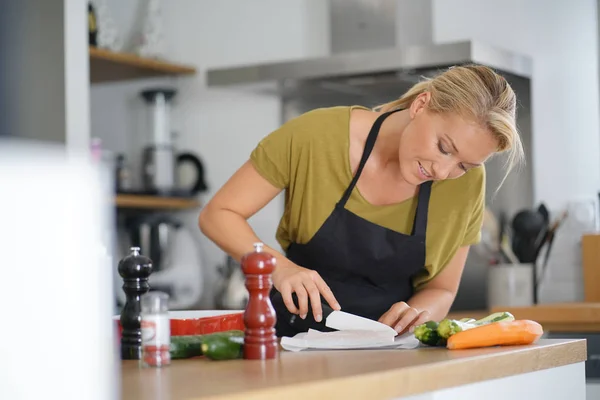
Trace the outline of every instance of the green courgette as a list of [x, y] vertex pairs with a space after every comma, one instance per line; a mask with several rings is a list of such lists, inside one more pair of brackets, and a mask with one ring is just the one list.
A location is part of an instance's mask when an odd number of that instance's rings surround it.
[[235, 338], [243, 343], [244, 332], [240, 330], [228, 330], [230, 331], [217, 332], [209, 334], [197, 335], [171, 336], [171, 340], [170, 351], [171, 359], [184, 359], [203, 355], [202, 344], [204, 341], [214, 337]]
[[237, 337], [214, 336], [209, 338], [204, 338], [201, 346], [203, 355], [212, 360], [228, 360], [242, 358], [243, 352], [243, 338]]
[[416, 327], [415, 328], [414, 333], [415, 337], [422, 343], [429, 346], [445, 346], [446, 342], [439, 334], [437, 330], [438, 328], [438, 323], [434, 321], [428, 321]]

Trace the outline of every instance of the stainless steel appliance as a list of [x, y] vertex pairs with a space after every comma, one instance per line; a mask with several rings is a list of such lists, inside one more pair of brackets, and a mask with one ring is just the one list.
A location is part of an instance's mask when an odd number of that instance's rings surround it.
[[[119, 256], [126, 254], [124, 250], [132, 246], [140, 247], [143, 253], [151, 258], [153, 265], [153, 272], [150, 278], [150, 283], [152, 290], [159, 290], [170, 294], [170, 308], [175, 309], [184, 309], [197, 306], [203, 293], [205, 265], [202, 252], [198, 246], [195, 231], [178, 218], [169, 213], [131, 215], [126, 219], [125, 228], [128, 234], [126, 240], [122, 243]], [[118, 302], [124, 304], [124, 292], [119, 289], [122, 282], [117, 274], [115, 283]]]
[[[441, 69], [460, 64], [476, 63], [490, 66], [507, 78], [518, 95], [518, 126], [521, 132], [527, 160], [531, 160], [531, 96], [532, 62], [529, 57], [476, 41], [469, 40], [439, 44], [433, 42], [431, 0], [328, 0], [330, 34], [322, 39], [329, 41], [332, 54], [320, 57], [218, 68], [209, 68], [205, 74], [208, 87], [229, 88], [233, 90], [248, 90], [277, 96], [282, 102], [282, 123], [313, 108], [337, 105], [355, 105], [373, 106], [395, 99], [424, 76], [429, 76]], [[532, 162], [516, 173], [511, 174], [497, 194], [496, 189], [503, 176], [504, 157], [498, 156], [487, 163], [487, 206], [496, 215], [514, 215], [518, 210], [533, 208]], [[454, 306], [454, 310], [477, 310], [486, 308], [487, 260], [471, 252]], [[403, 29], [403, 21], [412, 19], [411, 27], [418, 25], [419, 29]]]
[[[143, 149], [142, 163], [143, 167], [143, 188], [146, 193], [180, 196], [191, 196], [207, 189], [204, 179], [204, 167], [198, 156], [189, 152], [177, 153], [173, 142], [170, 123], [171, 101], [176, 94], [176, 90], [169, 88], [155, 88], [142, 91], [141, 95], [150, 107], [150, 116], [152, 135], [150, 144]], [[178, 170], [185, 164], [191, 165], [195, 177], [191, 187], [181, 187], [181, 183], [178, 177]]]

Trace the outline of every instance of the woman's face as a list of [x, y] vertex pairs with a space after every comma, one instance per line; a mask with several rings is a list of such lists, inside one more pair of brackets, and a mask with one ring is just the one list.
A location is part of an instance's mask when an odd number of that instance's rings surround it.
[[427, 106], [430, 97], [430, 93], [423, 93], [414, 101], [409, 110], [410, 120], [404, 130], [400, 140], [399, 152], [400, 168], [403, 178], [411, 184], [418, 185], [426, 181], [458, 178], [469, 170], [482, 164], [497, 150], [497, 143], [489, 131], [472, 122], [454, 114], [442, 115], [428, 111]]

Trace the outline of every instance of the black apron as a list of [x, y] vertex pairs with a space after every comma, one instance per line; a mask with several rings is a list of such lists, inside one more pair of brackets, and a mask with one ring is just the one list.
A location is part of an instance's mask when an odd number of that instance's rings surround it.
[[[406, 235], [369, 222], [345, 208], [346, 203], [354, 189], [364, 167], [373, 148], [381, 126], [386, 117], [400, 109], [380, 115], [373, 125], [366, 141], [362, 157], [355, 176], [330, 215], [312, 238], [305, 244], [292, 243], [288, 248], [286, 256], [297, 265], [317, 271], [329, 286], [340, 305], [342, 310], [350, 313], [377, 320], [396, 302], [407, 301], [413, 294], [412, 278], [425, 267], [425, 247], [428, 207], [432, 181], [419, 185], [418, 202], [412, 233]], [[279, 292], [274, 287], [270, 294], [271, 300], [277, 314], [276, 336], [292, 336], [300, 332], [306, 332], [309, 328], [325, 331], [332, 330], [325, 327], [325, 319], [332, 310], [321, 295], [323, 318], [319, 324], [314, 320], [309, 300], [309, 312], [304, 320], [288, 311]], [[294, 303], [298, 306], [297, 296], [293, 293]]]

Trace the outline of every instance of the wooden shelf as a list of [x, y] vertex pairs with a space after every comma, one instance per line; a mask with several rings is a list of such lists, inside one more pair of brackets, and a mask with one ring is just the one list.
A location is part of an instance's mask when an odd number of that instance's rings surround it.
[[109, 50], [93, 47], [89, 47], [90, 65], [90, 79], [91, 83], [96, 83], [127, 80], [161, 76], [184, 75], [192, 75], [196, 73], [195, 67], [171, 63], [166, 61], [141, 57], [134, 54], [122, 53], [113, 52]]
[[162, 209], [183, 210], [196, 208], [200, 206], [200, 202], [194, 199], [182, 198], [177, 198], [143, 195], [130, 195], [120, 194], [116, 196], [115, 203], [118, 208], [139, 209]]

